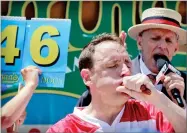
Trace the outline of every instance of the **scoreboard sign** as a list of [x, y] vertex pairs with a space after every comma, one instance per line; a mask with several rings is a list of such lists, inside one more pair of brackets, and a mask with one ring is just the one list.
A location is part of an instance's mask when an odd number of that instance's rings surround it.
[[1, 61], [2, 67], [1, 84], [12, 84], [16, 85], [20, 82], [22, 82], [21, 74], [20, 73], [21, 69], [31, 65], [37, 66], [41, 69], [42, 73], [39, 78], [39, 87], [64, 87], [65, 74], [67, 65], [68, 48], [70, 31], [71, 21], [68, 19], [43, 19], [35, 18], [27, 21], [24, 17], [1, 17], [2, 26], [1, 29]]

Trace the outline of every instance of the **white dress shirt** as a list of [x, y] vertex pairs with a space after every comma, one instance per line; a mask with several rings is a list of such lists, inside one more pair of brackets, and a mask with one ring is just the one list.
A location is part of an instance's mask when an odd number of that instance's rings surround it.
[[[145, 74], [146, 75], [150, 74], [155, 75], [157, 74], [151, 72], [147, 67], [143, 61], [142, 59], [142, 55], [140, 53], [140, 61], [139, 59], [140, 63], [140, 69], [141, 73]], [[156, 89], [160, 91], [161, 91], [162, 87], [162, 84], [158, 84], [160, 85], [155, 85]]]

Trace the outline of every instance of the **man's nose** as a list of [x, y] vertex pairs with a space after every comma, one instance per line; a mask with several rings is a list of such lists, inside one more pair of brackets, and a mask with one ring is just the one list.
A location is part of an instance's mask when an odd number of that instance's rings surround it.
[[124, 65], [123, 63], [123, 65], [121, 73], [120, 77], [121, 75], [121, 77], [130, 76], [131, 74], [130, 70], [125, 63]]
[[164, 39], [160, 41], [159, 44], [159, 48], [163, 49], [164, 50], [167, 46], [167, 41], [166, 43], [165, 39]]

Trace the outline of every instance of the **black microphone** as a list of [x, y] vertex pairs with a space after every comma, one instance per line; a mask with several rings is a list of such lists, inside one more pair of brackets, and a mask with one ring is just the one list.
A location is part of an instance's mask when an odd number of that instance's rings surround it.
[[[157, 85], [160, 81], [161, 83], [160, 79], [163, 74], [164, 74], [164, 75], [169, 73], [170, 72], [176, 73], [177, 74], [181, 76], [180, 70], [179, 72], [175, 67], [174, 68], [171, 64], [171, 63], [168, 58], [164, 55], [155, 55], [154, 58], [156, 62], [156, 66], [158, 67], [159, 72], [156, 78], [156, 83]], [[171, 90], [172, 95], [174, 99], [176, 99], [177, 102], [180, 107], [184, 107], [184, 105], [181, 97], [180, 94], [179, 90], [176, 88], [175, 88]]]

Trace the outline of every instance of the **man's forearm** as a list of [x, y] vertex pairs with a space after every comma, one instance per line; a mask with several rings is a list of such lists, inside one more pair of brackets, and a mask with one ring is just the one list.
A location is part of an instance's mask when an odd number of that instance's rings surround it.
[[26, 86], [14, 97], [6, 104], [3, 106], [2, 111], [1, 121], [2, 123], [2, 128], [5, 128], [10, 126], [18, 119], [25, 109], [29, 101], [30, 100], [35, 89], [35, 86], [31, 85], [28, 85]]
[[[173, 102], [166, 96], [162, 93], [160, 93], [158, 100], [154, 103], [156, 107], [158, 107], [163, 113], [167, 118], [172, 125], [176, 133], [177, 132], [185, 132], [187, 131], [186, 124], [185, 125], [186, 121], [186, 113], [185, 109], [182, 108], [177, 105]], [[184, 126], [181, 126], [182, 125]]]

